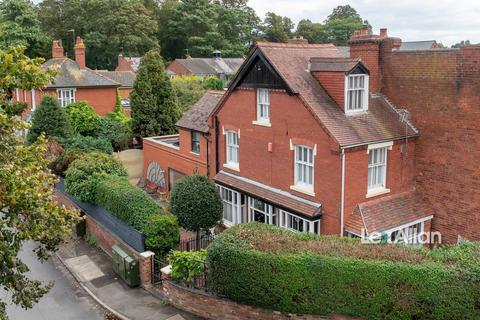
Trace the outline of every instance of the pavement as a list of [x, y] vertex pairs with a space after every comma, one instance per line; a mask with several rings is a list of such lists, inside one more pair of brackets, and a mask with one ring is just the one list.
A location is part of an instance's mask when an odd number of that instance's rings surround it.
[[0, 291], [0, 299], [7, 302], [7, 314], [10, 320], [73, 320], [82, 320], [86, 319], [97, 320], [105, 319], [106, 311], [87, 294], [79, 285], [75, 279], [59, 260], [55, 255], [43, 263], [38, 260], [36, 254], [32, 251], [36, 246], [34, 242], [26, 242], [23, 247], [19, 255], [23, 262], [26, 263], [30, 270], [28, 274], [30, 278], [47, 282], [54, 281], [54, 285], [52, 289], [40, 299], [40, 301], [31, 308], [26, 310], [11, 303], [10, 296], [4, 291]]
[[134, 186], [143, 175], [143, 163], [144, 165], [143, 156], [143, 150], [139, 149], [130, 149], [119, 152], [115, 152], [114, 157], [118, 158], [122, 162], [128, 173], [128, 177]]
[[161, 296], [153, 295], [149, 292], [139, 287], [131, 288], [127, 285], [114, 273], [110, 257], [100, 249], [88, 244], [82, 238], [77, 238], [64, 245], [57, 253], [58, 257], [90, 296], [106, 309], [122, 320], [193, 320], [199, 318], [190, 314], [168, 305], [166, 301], [161, 299]]

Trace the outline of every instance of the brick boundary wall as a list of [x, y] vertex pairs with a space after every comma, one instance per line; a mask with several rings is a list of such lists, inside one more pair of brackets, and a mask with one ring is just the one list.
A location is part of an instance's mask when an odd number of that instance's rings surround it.
[[210, 319], [235, 320], [255, 320], [259, 319], [272, 320], [342, 320], [361, 320], [357, 318], [339, 315], [324, 316], [314, 315], [299, 315], [283, 313], [236, 303], [228, 299], [222, 298], [197, 290], [193, 290], [179, 286], [169, 280], [169, 277], [163, 274], [162, 276], [163, 292], [171, 305], [182, 310], [186, 311], [203, 318]]
[[86, 223], [86, 229], [96, 240], [102, 250], [111, 257], [111, 249], [113, 245], [118, 245], [135, 259], [139, 261], [139, 267], [141, 283], [141, 287], [148, 288], [152, 286], [152, 264], [154, 255], [152, 252], [148, 251], [140, 253], [135, 250], [111, 233], [93, 219], [85, 215]]

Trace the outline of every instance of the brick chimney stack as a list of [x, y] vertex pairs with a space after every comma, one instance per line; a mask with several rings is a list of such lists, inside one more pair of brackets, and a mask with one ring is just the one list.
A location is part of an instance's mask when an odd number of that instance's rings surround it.
[[75, 60], [81, 69], [85, 68], [86, 67], [85, 52], [85, 46], [81, 37], [77, 35], [76, 39], [75, 48], [74, 46], [75, 56]]
[[305, 45], [309, 44], [308, 40], [304, 38], [301, 35], [300, 37], [296, 38], [298, 37], [291, 38], [293, 39], [288, 39], [288, 43], [295, 44], [301, 44]]
[[54, 40], [52, 44], [52, 58], [59, 58], [64, 57], [64, 50], [60, 41], [58, 40]]

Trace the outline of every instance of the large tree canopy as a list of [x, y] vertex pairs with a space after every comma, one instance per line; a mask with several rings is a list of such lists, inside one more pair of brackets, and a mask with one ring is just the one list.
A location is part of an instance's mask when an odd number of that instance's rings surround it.
[[[12, 302], [25, 308], [30, 308], [35, 303], [48, 291], [52, 284], [45, 284], [39, 281], [29, 279], [26, 274], [30, 269], [19, 259], [18, 254], [24, 242], [31, 240], [38, 242], [36, 253], [39, 259], [46, 259], [49, 255], [65, 238], [71, 231], [72, 223], [78, 220], [78, 216], [76, 212], [57, 205], [52, 196], [53, 188], [56, 178], [49, 170], [47, 166], [49, 161], [45, 155], [47, 150], [45, 139], [41, 136], [32, 145], [26, 145], [17, 134], [29, 126], [18, 117], [6, 113], [10, 101], [5, 99], [10, 93], [13, 84], [22, 89], [27, 89], [43, 87], [52, 79], [52, 73], [41, 68], [41, 59], [32, 60], [23, 55], [22, 49], [13, 49], [7, 52], [0, 51], [0, 107], [0, 195], [0, 288], [7, 291], [11, 297]], [[6, 319], [5, 308], [5, 301], [0, 301], [0, 319]]]
[[287, 17], [283, 17], [276, 14], [272, 12], [268, 12], [261, 28], [263, 35], [264, 40], [274, 42], [287, 42], [292, 34], [292, 30], [294, 26], [293, 22]]

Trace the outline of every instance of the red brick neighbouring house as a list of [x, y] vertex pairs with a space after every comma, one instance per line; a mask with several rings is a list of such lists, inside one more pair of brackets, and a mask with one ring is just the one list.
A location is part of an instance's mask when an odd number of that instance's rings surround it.
[[[384, 233], [393, 239], [398, 236], [398, 231], [405, 230], [411, 236], [406, 242], [417, 243], [417, 232], [430, 230], [432, 210], [415, 190], [415, 160], [418, 131], [408, 119], [380, 91], [379, 66], [372, 65], [373, 58], [366, 56], [361, 59], [347, 58], [334, 45], [310, 45], [300, 41], [293, 43], [258, 43], [252, 50], [224, 95], [215, 99], [205, 97], [203, 111], [211, 110], [208, 117], [192, 117], [202, 121], [209, 119], [202, 132], [205, 166], [192, 165], [190, 159], [191, 131], [181, 129], [178, 136], [146, 139], [145, 157], [146, 176], [152, 180], [158, 179], [158, 172], [167, 172], [167, 168], [175, 166], [185, 175], [196, 171], [212, 178], [218, 186], [224, 203], [224, 225], [230, 225], [251, 221], [274, 224], [291, 230], [327, 234], [354, 235]], [[186, 160], [171, 157], [172, 152], [167, 144], [174, 145], [176, 154], [183, 154]], [[154, 169], [153, 162], [162, 162], [160, 171]], [[162, 174], [164, 181], [172, 180], [172, 174]], [[365, 51], [374, 51], [369, 46]]]
[[116, 90], [121, 84], [96, 72], [85, 66], [85, 47], [81, 38], [77, 36], [75, 47], [75, 61], [64, 56], [64, 50], [59, 41], [54, 41], [52, 47], [52, 58], [44, 63], [44, 68], [53, 68], [59, 70], [60, 74], [56, 77], [54, 82], [42, 90], [32, 90], [28, 91], [20, 90], [16, 90], [13, 97], [18, 101], [27, 103], [33, 111], [39, 104], [43, 95], [53, 95], [57, 96], [60, 103], [63, 106], [76, 101], [86, 101], [91, 104], [94, 109], [98, 114], [103, 116], [114, 109], [116, 101]]

